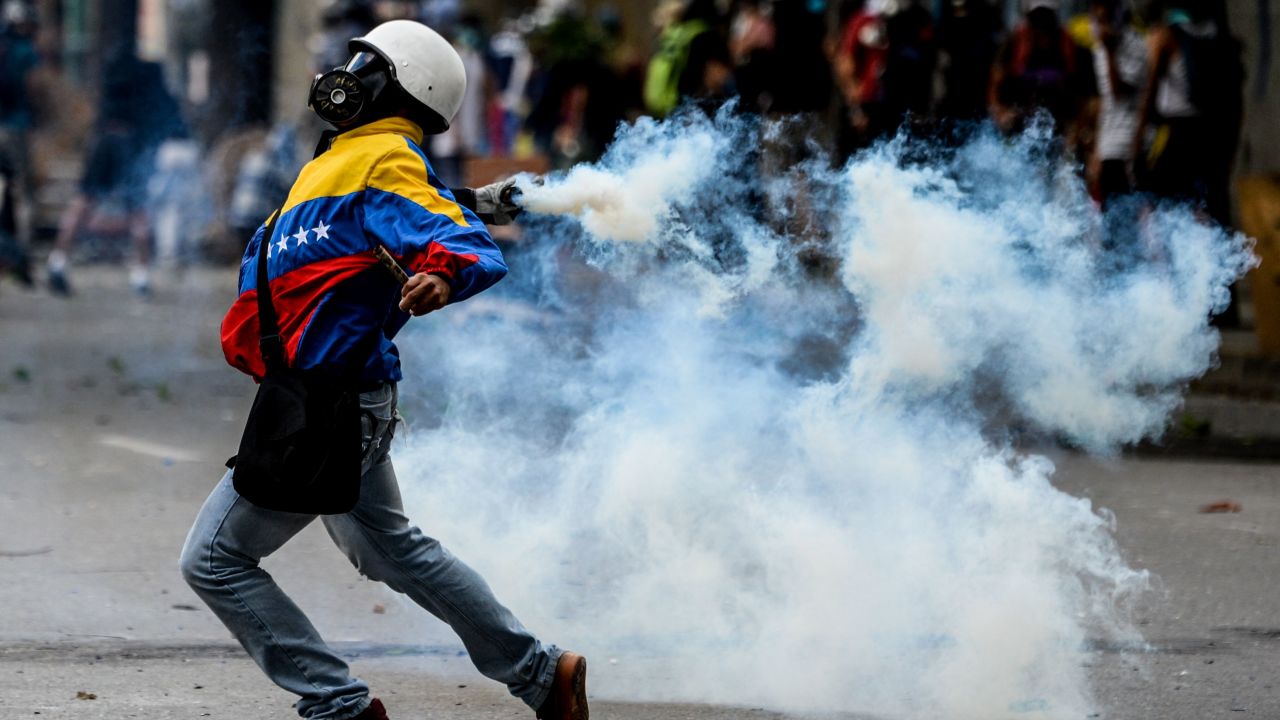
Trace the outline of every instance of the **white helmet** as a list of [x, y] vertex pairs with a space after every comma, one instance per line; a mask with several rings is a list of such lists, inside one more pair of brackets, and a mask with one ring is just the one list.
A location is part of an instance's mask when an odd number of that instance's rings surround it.
[[409, 20], [393, 20], [379, 25], [364, 36], [352, 39], [349, 44], [351, 51], [371, 50], [382, 57], [390, 67], [393, 80], [410, 97], [439, 116], [447, 129], [462, 103], [466, 87], [466, 76], [462, 59], [449, 42], [440, 34], [423, 24]]

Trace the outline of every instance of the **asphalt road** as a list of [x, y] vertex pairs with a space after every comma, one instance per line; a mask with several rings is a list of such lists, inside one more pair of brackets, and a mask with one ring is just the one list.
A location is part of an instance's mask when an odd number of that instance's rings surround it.
[[[288, 718], [290, 697], [268, 684], [182, 582], [176, 570], [177, 554], [189, 524], [236, 440], [253, 388], [223, 363], [216, 341], [218, 317], [230, 301], [231, 273], [204, 270], [161, 285], [156, 298], [146, 303], [131, 297], [118, 270], [82, 271], [79, 294], [67, 301], [0, 287], [0, 593], [0, 718]], [[1057, 485], [1115, 512], [1118, 541], [1129, 561], [1158, 575], [1162, 588], [1137, 611], [1149, 648], [1142, 652], [1100, 644], [1086, 658], [1100, 704], [1097, 717], [1136, 719], [1280, 718], [1280, 467], [1266, 464], [1122, 459], [1103, 461], [1060, 456]], [[361, 579], [314, 525], [269, 561], [269, 567], [389, 704], [394, 718], [528, 718], [532, 714], [473, 670], [446, 628], [393, 600], [391, 591]], [[596, 718], [790, 718], [762, 709], [640, 702], [631, 697], [596, 697]], [[1242, 505], [1239, 513], [1202, 514], [1199, 506], [1225, 497]], [[596, 661], [592, 677], [628, 672], [627, 666]]]

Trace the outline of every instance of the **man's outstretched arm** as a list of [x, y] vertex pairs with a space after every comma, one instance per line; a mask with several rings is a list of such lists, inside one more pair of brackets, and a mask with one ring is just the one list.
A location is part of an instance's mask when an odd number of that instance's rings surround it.
[[[407, 145], [389, 153], [379, 161], [371, 173], [363, 202], [365, 229], [374, 243], [384, 246], [398, 262], [417, 275], [435, 275], [447, 284], [448, 292], [441, 301], [442, 289], [430, 279], [411, 280], [404, 292], [421, 291], [421, 297], [432, 299], [429, 304], [459, 302], [486, 289], [506, 275], [507, 267], [499, 249], [476, 214], [458, 203], [449, 189], [435, 187], [428, 179], [425, 160]], [[423, 306], [422, 312], [428, 312], [436, 307]], [[412, 311], [417, 305], [410, 305], [405, 311]]]

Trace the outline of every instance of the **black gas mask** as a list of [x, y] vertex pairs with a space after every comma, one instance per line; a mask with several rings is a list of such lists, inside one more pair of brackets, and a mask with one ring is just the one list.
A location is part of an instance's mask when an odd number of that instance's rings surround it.
[[322, 120], [339, 127], [350, 125], [358, 121], [361, 117], [393, 82], [392, 72], [386, 61], [376, 53], [367, 50], [357, 52], [342, 66], [315, 76], [308, 95], [308, 105]]

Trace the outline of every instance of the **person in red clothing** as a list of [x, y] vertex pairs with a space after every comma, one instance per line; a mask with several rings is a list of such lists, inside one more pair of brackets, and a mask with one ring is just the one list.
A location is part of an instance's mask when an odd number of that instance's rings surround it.
[[[508, 220], [518, 208], [502, 199], [504, 183], [457, 194], [441, 184], [420, 148], [425, 135], [446, 130], [461, 101], [467, 80], [460, 57], [444, 38], [420, 23], [393, 20], [350, 42], [351, 57], [344, 66], [317, 77], [311, 92], [311, 108], [339, 130], [298, 176], [285, 203], [249, 242], [241, 268], [240, 295], [222, 323], [223, 349], [231, 364], [260, 379], [266, 371], [260, 339], [256, 278], [263, 261], [288, 368], [338, 380], [359, 379], [363, 437], [358, 499], [350, 512], [320, 516], [330, 536], [363, 575], [381, 581], [449, 624], [458, 634], [479, 672], [504, 684], [544, 720], [588, 720], [584, 657], [542, 642], [499, 602], [480, 576], [408, 521], [388, 451], [398, 420], [396, 404], [401, 362], [393, 338], [410, 317], [424, 315], [483, 291], [502, 278], [508, 269], [481, 219]], [[234, 468], [223, 477], [201, 509], [184, 546], [179, 567], [190, 586], [215, 613], [273, 682], [298, 696], [296, 711], [307, 720], [388, 720], [387, 710], [259, 564], [318, 517], [258, 506], [236, 491]], [[401, 287], [371, 253], [380, 246], [413, 275]]]
[[885, 135], [897, 131], [904, 123], [925, 118], [931, 112], [936, 51], [932, 18], [929, 11], [917, 0], [868, 0], [861, 10], [849, 18], [843, 27], [833, 60], [836, 82], [847, 108], [847, 121], [838, 140], [843, 157]]
[[992, 70], [988, 92], [990, 113], [997, 126], [1009, 133], [1020, 132], [1035, 115], [1046, 112], [1053, 120], [1058, 133], [1068, 135], [1072, 132], [1084, 100], [1093, 94], [1092, 60], [1064, 29], [1059, 21], [1059, 0], [1024, 0], [1024, 18], [1005, 43]]
[[840, 129], [842, 154], [847, 154], [866, 145], [885, 131], [884, 90], [881, 82], [889, 54], [886, 2], [871, 0], [847, 20], [842, 29], [833, 60], [833, 68], [837, 86], [847, 109], [847, 121]]

